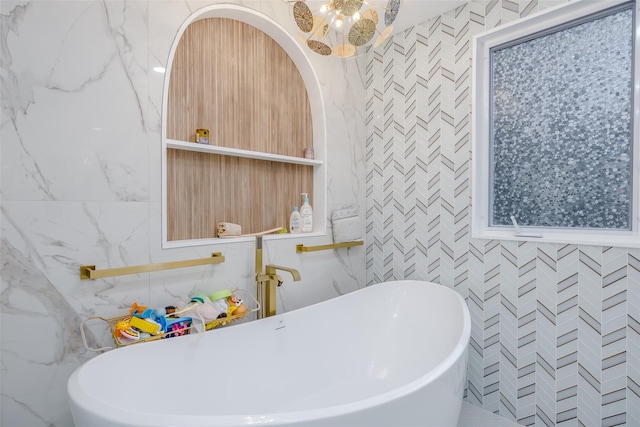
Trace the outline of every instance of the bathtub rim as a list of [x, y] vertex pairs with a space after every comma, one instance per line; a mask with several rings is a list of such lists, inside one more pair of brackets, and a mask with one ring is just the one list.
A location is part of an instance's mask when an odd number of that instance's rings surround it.
[[[115, 407], [107, 402], [101, 402], [102, 409], [91, 406], [91, 410], [86, 406], [88, 394], [82, 390], [79, 381], [80, 372], [87, 362], [74, 371], [68, 381], [67, 388], [70, 404], [79, 406], [85, 411], [118, 424], [124, 415], [129, 422], [142, 426], [157, 426], [156, 420], [162, 420], [162, 425], [177, 425], [184, 424], [192, 426], [263, 425], [294, 423], [332, 418], [361, 411], [391, 402], [417, 392], [442, 376], [465, 356], [470, 339], [471, 323], [468, 307], [463, 297], [455, 289], [432, 282], [417, 280], [394, 280], [374, 284], [339, 297], [354, 294], [374, 286], [401, 284], [411, 286], [421, 286], [442, 287], [453, 293], [462, 310], [463, 319], [459, 338], [453, 348], [441, 362], [428, 372], [405, 384], [377, 395], [343, 404], [328, 406], [323, 408], [281, 412], [259, 413], [243, 415], [237, 414], [155, 414], [148, 409], [143, 412]], [[283, 316], [314, 306], [330, 304], [332, 299], [278, 315]], [[70, 398], [80, 389], [82, 401]], [[115, 413], [119, 414], [116, 419], [109, 415]], [[246, 326], [253, 322], [249, 322], [236, 327]], [[212, 424], [212, 417], [215, 417], [215, 424]]]

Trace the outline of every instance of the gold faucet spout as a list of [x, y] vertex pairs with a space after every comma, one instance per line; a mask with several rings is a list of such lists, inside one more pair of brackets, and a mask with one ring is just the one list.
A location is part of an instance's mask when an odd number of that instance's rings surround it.
[[292, 275], [294, 281], [301, 281], [301, 276], [298, 270], [291, 268], [275, 265], [266, 265], [264, 275], [262, 272], [262, 262], [263, 258], [262, 249], [262, 236], [256, 236], [255, 270], [256, 274], [257, 291], [257, 295], [261, 308], [257, 318], [261, 318], [276, 315], [276, 301], [277, 297], [276, 288], [283, 283], [281, 277], [276, 274], [277, 269], [288, 272]]
[[298, 270], [291, 268], [282, 266], [274, 265], [266, 265], [265, 267], [265, 271], [267, 275], [274, 275], [276, 274], [276, 270], [279, 270], [289, 272], [292, 276], [294, 281], [299, 281], [301, 280], [301, 276]]
[[256, 274], [256, 278], [258, 285], [258, 295], [262, 297], [264, 294], [264, 298], [261, 300], [262, 310], [259, 317], [268, 317], [276, 314], [276, 302], [277, 296], [276, 291], [277, 287], [283, 283], [281, 278], [276, 273], [277, 270], [287, 271], [292, 275], [294, 281], [301, 281], [301, 276], [298, 270], [286, 267], [274, 265], [265, 265], [265, 274], [260, 273]]

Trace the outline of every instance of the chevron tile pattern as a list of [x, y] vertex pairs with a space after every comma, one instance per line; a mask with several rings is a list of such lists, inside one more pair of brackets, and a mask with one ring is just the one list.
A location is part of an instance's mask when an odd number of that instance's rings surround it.
[[395, 36], [371, 53], [366, 69], [367, 106], [366, 177], [367, 210], [366, 219], [366, 248], [367, 284], [406, 278], [434, 281], [455, 289], [467, 299], [472, 321], [466, 401], [524, 425], [549, 426], [640, 425], [640, 250], [540, 243], [475, 240], [470, 236], [470, 125], [472, 36], [557, 5], [567, 0], [476, 0]]

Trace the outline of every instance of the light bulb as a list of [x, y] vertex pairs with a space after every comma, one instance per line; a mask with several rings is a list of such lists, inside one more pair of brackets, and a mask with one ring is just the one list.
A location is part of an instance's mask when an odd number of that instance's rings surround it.
[[360, 13], [358, 12], [356, 12], [353, 16], [353, 20], [356, 21], [360, 19], [361, 17]]
[[341, 14], [337, 16], [336, 23], [336, 27], [340, 28], [342, 25], [342, 16]]

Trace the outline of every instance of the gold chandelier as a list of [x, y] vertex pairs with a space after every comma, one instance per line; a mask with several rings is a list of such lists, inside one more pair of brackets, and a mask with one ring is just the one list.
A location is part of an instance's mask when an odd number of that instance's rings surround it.
[[[303, 32], [302, 37], [306, 45], [316, 53], [327, 56], [332, 54], [341, 58], [352, 57], [356, 52], [356, 48], [366, 45], [376, 37], [373, 46], [376, 47], [384, 41], [391, 33], [393, 29], [393, 23], [399, 11], [401, 0], [388, 0], [386, 7], [367, 0], [329, 0], [313, 12], [305, 0], [298, 0], [293, 5], [293, 15], [298, 28]], [[329, 28], [334, 29], [333, 34], [329, 34]]]

